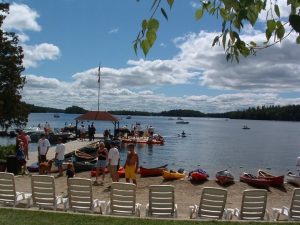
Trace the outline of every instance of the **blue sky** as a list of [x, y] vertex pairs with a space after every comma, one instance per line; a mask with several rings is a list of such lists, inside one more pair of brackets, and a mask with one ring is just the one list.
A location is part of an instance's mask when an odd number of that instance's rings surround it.
[[[223, 50], [219, 47], [211, 48], [211, 44], [215, 35], [220, 31], [221, 22], [206, 16], [202, 21], [195, 21], [194, 15], [197, 5], [197, 1], [175, 1], [171, 13], [167, 5], [163, 5], [169, 14], [169, 21], [165, 20], [159, 12], [160, 27], [155, 45], [145, 59], [140, 51], [137, 57], [134, 53], [132, 43], [138, 33], [142, 19], [148, 17], [152, 1], [118, 0], [90, 0], [86, 1], [70, 0], [20, 0], [11, 2], [11, 12], [4, 24], [4, 29], [18, 33], [20, 37], [20, 43], [23, 47], [25, 56], [24, 63], [27, 82], [22, 93], [24, 100], [29, 103], [60, 108], [76, 105], [93, 110], [97, 109], [97, 66], [101, 60], [101, 110], [136, 110], [157, 111], [182, 108], [199, 110], [203, 112], [221, 112], [245, 108], [251, 106], [270, 104], [300, 104], [299, 91], [300, 84], [299, 47], [294, 42], [296, 34], [292, 34], [284, 43], [258, 53], [256, 57], [243, 58], [240, 64], [226, 62]], [[247, 26], [242, 33], [247, 40], [264, 41], [263, 23], [254, 28]], [[289, 13], [282, 0], [279, 3], [284, 18]], [[261, 15], [262, 21], [265, 15]]]

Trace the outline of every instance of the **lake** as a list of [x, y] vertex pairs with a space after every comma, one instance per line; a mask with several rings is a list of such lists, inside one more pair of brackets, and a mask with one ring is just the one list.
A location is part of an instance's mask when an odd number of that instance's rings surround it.
[[[177, 118], [170, 120], [166, 117], [156, 117], [132, 116], [131, 119], [126, 119], [126, 116], [117, 116], [121, 119], [120, 126], [126, 125], [129, 127], [136, 122], [140, 122], [143, 128], [152, 125], [157, 133], [161, 134], [165, 139], [165, 145], [155, 145], [151, 146], [140, 144], [135, 145], [140, 158], [140, 164], [145, 167], [151, 167], [168, 164], [168, 168], [176, 170], [180, 168], [187, 170], [191, 170], [199, 166], [205, 170], [213, 177], [216, 171], [228, 168], [237, 177], [241, 172], [245, 171], [255, 173], [258, 168], [266, 169], [275, 174], [284, 174], [289, 169], [296, 170], [296, 160], [300, 153], [300, 140], [299, 136], [300, 132], [300, 123], [296, 122], [267, 121], [245, 120], [218, 119], [212, 118], [182, 118], [190, 124], [176, 124]], [[44, 125], [46, 121], [50, 124], [52, 128], [63, 128], [65, 123], [70, 124], [75, 124], [74, 119], [79, 115], [69, 114], [60, 114], [60, 118], [54, 118], [52, 113], [32, 113], [29, 117], [28, 126]], [[102, 133], [104, 129], [109, 129], [113, 130], [113, 124], [110, 122], [98, 121], [94, 123], [98, 133]], [[14, 139], [0, 138], [0, 144], [5, 144], [10, 142], [14, 143]], [[127, 153], [126, 148], [121, 148], [121, 155], [123, 165]], [[30, 144], [30, 151], [36, 151], [36, 143]], [[183, 130], [187, 135], [185, 138], [177, 137]], [[245, 130], [241, 128], [245, 125], [252, 129]], [[85, 122], [86, 127], [89, 123]]]

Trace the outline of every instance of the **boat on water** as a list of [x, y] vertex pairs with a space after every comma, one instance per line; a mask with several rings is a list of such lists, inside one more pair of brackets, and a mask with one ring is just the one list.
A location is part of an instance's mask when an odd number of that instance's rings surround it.
[[294, 184], [298, 186], [300, 186], [300, 176], [295, 174], [296, 173], [294, 173], [290, 171], [286, 174], [286, 181], [289, 183]]
[[162, 175], [165, 180], [173, 180], [185, 178], [186, 174], [185, 172], [181, 173], [175, 171], [169, 170], [164, 170]]
[[55, 117], [53, 118], [59, 118], [61, 116], [57, 113], [56, 112], [53, 116]]
[[138, 138], [132, 137], [133, 138], [128, 137], [130, 138], [121, 138], [121, 142], [124, 143], [132, 143], [136, 144], [134, 143], [143, 144], [158, 144], [163, 145], [164, 143], [164, 139], [162, 137], [158, 139], [154, 138], [151, 139], [147, 137], [136, 137]]
[[242, 129], [246, 130], [251, 129], [246, 125], [244, 125]]
[[282, 186], [284, 183], [284, 175], [279, 176], [275, 176], [264, 171], [260, 169], [258, 171], [258, 178], [267, 179], [265, 180], [270, 180], [271, 182], [271, 186]]
[[131, 119], [131, 115], [127, 115], [126, 118], [127, 119]]
[[180, 117], [177, 117], [177, 120], [184, 120]]
[[176, 124], [189, 124], [189, 122], [187, 121], [180, 120], [182, 121], [176, 121]]
[[200, 168], [199, 168], [195, 170], [194, 170], [189, 173], [190, 180], [196, 182], [206, 181], [207, 180], [209, 176], [207, 172]]
[[250, 185], [260, 187], [266, 187], [266, 188], [270, 186], [271, 185], [271, 181], [269, 180], [264, 179], [260, 178], [257, 177], [252, 174], [244, 172], [244, 173], [240, 175], [240, 181], [243, 182], [244, 182]]
[[234, 178], [232, 174], [226, 169], [227, 170], [218, 171], [216, 174], [216, 182], [217, 182], [222, 185], [226, 185], [227, 184], [232, 183], [234, 182]]
[[151, 168], [146, 168], [141, 166], [140, 169], [140, 176], [143, 177], [147, 177], [160, 176], [164, 173], [162, 172], [168, 169], [166, 167], [169, 165], [167, 164], [164, 165], [159, 167]]

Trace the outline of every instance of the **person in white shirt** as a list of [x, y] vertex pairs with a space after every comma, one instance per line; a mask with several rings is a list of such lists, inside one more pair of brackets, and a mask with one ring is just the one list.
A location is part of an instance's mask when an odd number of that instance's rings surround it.
[[41, 137], [38, 142], [38, 159], [39, 163], [44, 162], [48, 161], [47, 160], [46, 156], [50, 146], [50, 143], [48, 139], [47, 140], [45, 134], [41, 134]]
[[119, 151], [116, 147], [116, 144], [113, 140], [110, 144], [111, 147], [108, 154], [108, 165], [111, 176], [113, 182], [118, 182], [119, 180], [118, 174], [117, 172], [120, 159]]
[[65, 149], [65, 145], [62, 143], [62, 139], [60, 136], [58, 139], [58, 143], [55, 150], [56, 154], [55, 155], [55, 161], [54, 161], [56, 166], [58, 167], [59, 173], [58, 177], [64, 176], [63, 175], [63, 167], [62, 167], [64, 160]]

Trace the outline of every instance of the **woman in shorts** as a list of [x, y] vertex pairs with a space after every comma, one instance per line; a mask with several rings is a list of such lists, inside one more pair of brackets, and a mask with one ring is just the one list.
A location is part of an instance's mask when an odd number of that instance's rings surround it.
[[[108, 152], [106, 148], [105, 149], [105, 144], [102, 142], [100, 142], [98, 146], [97, 152], [97, 156], [98, 160], [97, 160], [96, 177], [96, 181], [93, 183], [96, 185], [103, 184], [105, 177], [105, 170], [107, 166], [107, 160]], [[98, 177], [102, 172], [102, 181], [100, 184], [98, 181]]]

